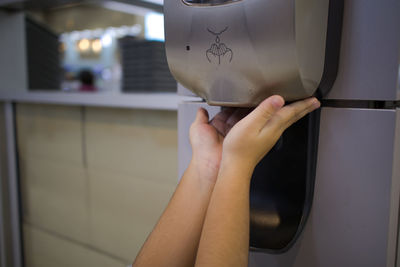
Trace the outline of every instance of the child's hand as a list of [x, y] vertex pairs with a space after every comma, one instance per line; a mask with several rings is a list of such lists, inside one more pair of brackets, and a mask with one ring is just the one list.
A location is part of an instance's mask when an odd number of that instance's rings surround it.
[[247, 116], [236, 124], [225, 138], [223, 146], [223, 162], [227, 161], [230, 166], [242, 166], [251, 172], [257, 164], [268, 152], [272, 148], [283, 132], [286, 129], [295, 122], [310, 112], [320, 107], [319, 101], [315, 98], [311, 98], [293, 103], [284, 107], [284, 98], [277, 96], [272, 96], [265, 100]]
[[203, 175], [211, 176], [216, 178], [219, 169], [222, 153], [222, 145], [225, 136], [233, 126], [250, 111], [247, 109], [238, 109], [230, 108], [224, 109], [220, 112], [210, 121], [208, 113], [204, 108], [199, 108], [196, 118], [190, 128], [190, 141], [192, 148], [193, 155], [191, 164], [195, 164], [199, 170], [201, 170]]

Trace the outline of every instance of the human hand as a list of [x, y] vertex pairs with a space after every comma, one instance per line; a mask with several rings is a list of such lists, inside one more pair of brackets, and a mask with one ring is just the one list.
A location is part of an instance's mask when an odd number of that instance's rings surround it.
[[[219, 169], [222, 153], [222, 146], [224, 138], [233, 126], [246, 115], [248, 114], [249, 110], [242, 108], [227, 108], [218, 113], [210, 122], [207, 110], [199, 108], [195, 119], [190, 128], [190, 141], [193, 154], [191, 164], [196, 166], [199, 172], [203, 172], [201, 176], [209, 176], [214, 182], [215, 180]], [[207, 175], [203, 174], [207, 171]]]
[[270, 97], [265, 100], [247, 116], [236, 124], [231, 130], [224, 140], [222, 161], [227, 161], [229, 165], [234, 166], [242, 167], [251, 172], [257, 164], [268, 152], [274, 145], [279, 138], [286, 129], [295, 122], [307, 114], [320, 107], [320, 102], [315, 98], [311, 98], [300, 101], [284, 106], [284, 99], [280, 96], [275, 95]]

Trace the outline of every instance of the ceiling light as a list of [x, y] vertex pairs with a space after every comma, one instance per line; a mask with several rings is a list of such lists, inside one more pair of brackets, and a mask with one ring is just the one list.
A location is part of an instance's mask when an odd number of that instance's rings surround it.
[[101, 52], [102, 48], [102, 44], [100, 40], [101, 39], [96, 39], [92, 41], [92, 46], [91, 44], [93, 52], [97, 53]]
[[79, 50], [84, 51], [88, 50], [90, 45], [90, 43], [88, 39], [83, 39], [79, 41], [78, 46]]

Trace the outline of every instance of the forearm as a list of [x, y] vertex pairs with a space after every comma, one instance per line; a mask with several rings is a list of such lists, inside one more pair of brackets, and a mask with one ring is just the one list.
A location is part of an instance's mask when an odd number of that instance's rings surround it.
[[166, 266], [193, 266], [195, 259], [204, 219], [214, 185], [215, 177], [210, 177], [218, 173], [210, 171], [203, 170], [203, 175], [208, 177], [200, 177], [199, 169], [201, 169], [193, 160], [181, 180], [171, 200], [156, 226], [148, 238], [137, 257], [133, 265], [135, 267], [140, 267], [149, 266], [153, 267]]
[[238, 266], [243, 267], [248, 265], [249, 233], [249, 198], [250, 180], [253, 168], [249, 167], [245, 167], [238, 164], [223, 162], [218, 177], [210, 202], [207, 212], [204, 224], [198, 252], [196, 260], [196, 266], [199, 267], [205, 266], [209, 267]]

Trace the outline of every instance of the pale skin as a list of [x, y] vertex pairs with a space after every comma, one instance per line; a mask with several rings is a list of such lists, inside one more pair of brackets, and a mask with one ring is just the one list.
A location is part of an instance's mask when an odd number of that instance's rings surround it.
[[190, 129], [190, 140], [193, 153], [191, 161], [166, 209], [136, 258], [133, 267], [183, 266], [210, 267], [234, 266], [243, 267], [248, 265], [249, 235], [249, 192], [251, 177], [254, 169], [258, 162], [267, 154], [282, 134], [285, 129], [310, 112], [318, 108], [320, 104], [316, 98], [311, 98], [293, 103], [285, 106], [283, 98], [279, 96], [272, 96], [263, 101], [259, 106], [246, 116], [248, 111], [244, 109], [227, 109], [219, 113], [210, 122], [207, 113], [204, 109], [199, 109], [195, 120]]

